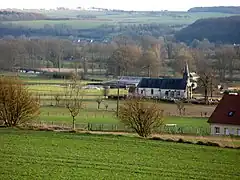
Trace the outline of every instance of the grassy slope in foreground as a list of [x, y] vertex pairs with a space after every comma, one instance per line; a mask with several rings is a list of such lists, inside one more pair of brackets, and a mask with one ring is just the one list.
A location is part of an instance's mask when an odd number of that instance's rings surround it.
[[0, 179], [191, 179], [239, 179], [239, 169], [240, 151], [238, 150], [210, 147], [172, 143], [156, 141], [144, 140], [136, 138], [101, 135], [84, 135], [61, 133], [25, 131], [5, 129], [0, 129]]

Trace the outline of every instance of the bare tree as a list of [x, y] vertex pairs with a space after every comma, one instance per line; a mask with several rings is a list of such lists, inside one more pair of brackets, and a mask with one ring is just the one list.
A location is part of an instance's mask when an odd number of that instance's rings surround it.
[[119, 116], [118, 116], [121, 122], [138, 133], [138, 135], [142, 137], [146, 137], [150, 136], [155, 129], [156, 128], [160, 127], [163, 123], [163, 110], [160, 109], [158, 104], [149, 102], [140, 98], [138, 98], [134, 97], [125, 101], [120, 107], [119, 112]]
[[185, 106], [184, 102], [180, 100], [176, 100], [175, 103], [177, 106], [178, 112], [179, 110], [179, 114], [181, 117], [184, 112]]
[[0, 120], [3, 120], [5, 125], [8, 127], [13, 127], [18, 125], [23, 124], [34, 119], [35, 118], [39, 115], [39, 103], [36, 98], [33, 97], [33, 96], [24, 85], [21, 80], [15, 77], [6, 77], [2, 76], [1, 78], [0, 76]]
[[[115, 50], [112, 55], [109, 59], [108, 64], [108, 71], [118, 76], [123, 75], [127, 75], [134, 74], [136, 71], [137, 64], [139, 59], [141, 55], [141, 50], [139, 47], [135, 46], [129, 46], [129, 45], [127, 46], [121, 47]], [[121, 72], [119, 72], [119, 69], [121, 69]]]
[[[160, 62], [155, 52], [151, 50], [150, 50], [143, 52], [141, 59], [140, 57], [140, 62], [138, 64], [140, 72], [141, 71], [145, 70], [145, 73], [147, 69], [147, 76], [152, 77], [150, 76], [157, 77], [158, 77], [160, 70]], [[146, 76], [146, 73], [145, 74]]]
[[109, 106], [106, 102], [104, 105], [107, 112]]
[[175, 60], [172, 61], [171, 65], [174, 70], [179, 73], [182, 74], [183, 70], [183, 66], [184, 67], [187, 61], [188, 64], [192, 71], [193, 70], [195, 69], [195, 64], [193, 56], [190, 50], [186, 48], [183, 48], [181, 49], [176, 53]]
[[54, 100], [55, 98], [56, 104], [54, 105], [58, 106], [59, 106], [59, 105], [61, 98], [61, 94], [58, 93], [54, 95]]
[[76, 115], [77, 117], [79, 113], [83, 106], [83, 102], [82, 99], [83, 99], [81, 91], [80, 93], [80, 88], [77, 82], [78, 78], [76, 74], [73, 74], [72, 77], [71, 82], [68, 86], [66, 90], [65, 97], [65, 105], [66, 107], [69, 111], [72, 118], [72, 129], [75, 130], [75, 125]]
[[235, 68], [236, 64], [237, 56], [236, 52], [233, 46], [226, 45], [224, 46], [218, 47], [215, 51], [215, 67], [219, 74], [219, 77], [221, 81], [224, 81], [226, 77], [228, 71], [228, 73], [231, 80], [233, 76], [233, 72]]
[[200, 78], [199, 79], [199, 86], [203, 88], [204, 90], [204, 96], [205, 104], [208, 104], [209, 102], [209, 92], [211, 97], [212, 97], [214, 89], [214, 76], [212, 72], [206, 72], [208, 71], [199, 73]]
[[100, 106], [103, 101], [104, 100], [100, 97], [98, 97], [96, 101], [98, 105], [97, 108], [100, 109]]

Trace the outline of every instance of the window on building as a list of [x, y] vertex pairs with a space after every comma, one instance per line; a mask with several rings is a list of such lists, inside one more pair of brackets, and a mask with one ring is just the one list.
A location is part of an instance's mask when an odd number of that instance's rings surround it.
[[151, 95], [155, 94], [154, 93], [154, 89], [151, 89]]
[[229, 132], [228, 128], [224, 128], [224, 133], [225, 135], [229, 135]]
[[177, 91], [177, 96], [180, 96], [180, 91]]
[[174, 97], [174, 91], [171, 91], [171, 97]]
[[215, 127], [215, 134], [220, 134], [220, 127]]
[[233, 117], [235, 113], [235, 111], [230, 111], [228, 114], [229, 117]]
[[169, 91], [166, 91], [165, 94], [165, 96], [168, 96], [169, 95]]
[[141, 90], [141, 94], [143, 94], [143, 92], [145, 91]]
[[237, 129], [237, 135], [240, 136], [240, 129]]

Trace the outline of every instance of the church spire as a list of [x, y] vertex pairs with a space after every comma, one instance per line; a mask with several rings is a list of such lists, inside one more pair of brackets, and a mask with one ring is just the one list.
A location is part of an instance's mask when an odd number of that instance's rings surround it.
[[188, 68], [188, 64], [186, 61], [184, 69], [183, 78], [189, 79], [188, 78], [190, 77], [189, 66]]

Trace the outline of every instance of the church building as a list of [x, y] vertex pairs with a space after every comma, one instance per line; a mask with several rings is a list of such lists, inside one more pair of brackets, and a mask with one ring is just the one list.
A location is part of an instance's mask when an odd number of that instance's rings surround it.
[[192, 84], [190, 81], [190, 74], [188, 66], [188, 64], [186, 63], [183, 74], [183, 78], [142, 78], [141, 80], [137, 86], [136, 91], [135, 93], [140, 96], [145, 97], [152, 98], [156, 98], [160, 99], [165, 98], [186, 99], [188, 99], [192, 98]]

